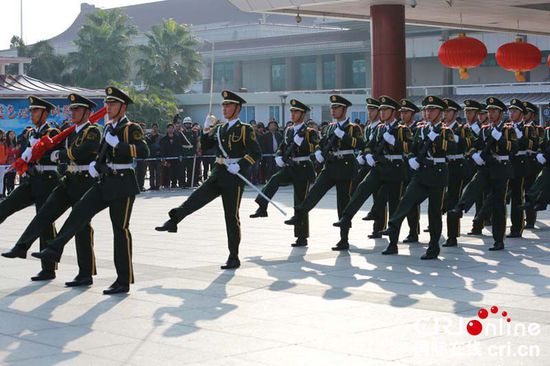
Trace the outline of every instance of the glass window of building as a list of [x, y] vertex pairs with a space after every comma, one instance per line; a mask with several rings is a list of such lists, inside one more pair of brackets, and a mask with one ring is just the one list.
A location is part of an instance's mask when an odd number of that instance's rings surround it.
[[252, 120], [255, 120], [255, 107], [253, 106], [243, 106], [240, 113], [239, 118], [242, 122], [248, 123]]
[[363, 56], [361, 59], [351, 59], [351, 88], [364, 88], [366, 85], [366, 61]]
[[352, 112], [351, 115], [351, 121], [356, 121], [354, 120], [359, 119], [362, 125], [363, 124], [364, 124], [366, 120], [367, 116], [365, 111], [360, 111], [362, 112]]
[[299, 78], [298, 89], [303, 90], [312, 90], [316, 89], [316, 62], [314, 57], [303, 57], [298, 60], [298, 68]]
[[233, 62], [221, 62], [215, 63], [214, 70], [214, 82], [218, 89], [233, 88], [233, 79], [234, 67]]
[[286, 90], [286, 65], [284, 59], [272, 59], [271, 74], [271, 88], [273, 91]]
[[279, 122], [281, 122], [280, 119], [280, 106], [269, 106], [269, 118], [270, 120], [273, 119]]
[[335, 77], [336, 71], [336, 63], [335, 59], [333, 55], [329, 56], [325, 56], [323, 59], [323, 89], [332, 89], [336, 88], [336, 81]]

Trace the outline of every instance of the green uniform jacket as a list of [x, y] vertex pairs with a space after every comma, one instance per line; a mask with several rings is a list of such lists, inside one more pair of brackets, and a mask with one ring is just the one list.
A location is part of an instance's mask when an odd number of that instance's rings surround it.
[[[29, 176], [28, 181], [31, 186], [31, 193], [33, 197], [49, 195], [54, 188], [59, 184], [59, 174], [55, 171], [47, 171], [42, 173], [32, 172], [32, 166], [55, 166], [57, 163], [52, 162], [50, 158], [52, 151], [61, 149], [58, 145], [53, 150], [46, 153], [39, 161], [34, 164], [32, 164], [29, 170]], [[59, 130], [51, 127], [48, 123], [44, 123], [39, 129], [32, 132], [28, 135], [36, 139], [39, 139], [45, 136], [53, 137], [59, 133]], [[28, 146], [30, 147], [30, 142]]]
[[490, 178], [496, 180], [513, 178], [513, 169], [511, 161], [503, 161], [499, 162], [497, 159], [498, 156], [506, 156], [510, 157], [518, 151], [518, 146], [515, 132], [512, 126], [501, 122], [498, 127], [502, 131], [502, 136], [498, 141], [494, 141], [491, 133], [494, 127], [488, 125], [484, 126], [476, 142], [476, 149], [481, 152], [481, 156], [487, 163], [480, 168], [490, 169]]
[[[304, 138], [300, 146], [296, 146], [293, 141], [295, 134], [293, 127], [289, 127], [284, 131], [283, 140], [280, 144], [276, 153], [276, 156], [284, 157], [288, 155], [289, 158], [308, 157], [315, 152], [315, 149], [319, 142], [319, 138], [317, 132], [313, 129], [306, 127], [305, 122], [296, 133]], [[307, 161], [294, 162], [290, 161], [288, 165], [282, 168], [289, 170], [293, 177], [302, 180], [315, 180], [315, 172], [313, 164], [311, 160]], [[292, 149], [292, 152], [288, 152], [288, 149]]]
[[[405, 125], [399, 124], [395, 121], [387, 127], [385, 124], [379, 124], [375, 133], [376, 140], [371, 140], [368, 145], [370, 145], [368, 149], [383, 172], [385, 181], [393, 181], [397, 182], [407, 180], [407, 164], [405, 160], [391, 160], [384, 157], [391, 155], [400, 155], [404, 157], [409, 154], [409, 151], [412, 140], [412, 135], [409, 128]], [[385, 141], [383, 136], [386, 131], [395, 137], [395, 144], [392, 145]]]
[[[512, 125], [516, 134], [518, 149], [517, 153], [512, 158], [512, 164], [514, 172], [514, 177], [520, 178], [523, 177], [527, 177], [530, 173], [531, 166], [529, 161], [533, 159], [528, 155], [528, 151], [533, 151], [538, 143], [538, 134], [534, 126], [526, 125], [522, 122], [514, 126], [512, 122]], [[521, 133], [517, 134], [516, 128]]]

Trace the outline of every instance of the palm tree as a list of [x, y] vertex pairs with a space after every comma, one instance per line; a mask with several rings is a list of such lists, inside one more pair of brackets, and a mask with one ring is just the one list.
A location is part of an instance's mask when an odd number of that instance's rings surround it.
[[93, 88], [104, 87], [108, 81], [121, 81], [126, 79], [130, 69], [129, 65], [132, 48], [131, 43], [131, 37], [137, 34], [137, 28], [131, 24], [129, 19], [119, 8], [110, 10], [100, 10], [87, 15], [86, 23], [80, 30], [75, 41], [78, 51], [70, 54], [69, 58], [72, 69], [73, 78], [78, 86]]
[[202, 63], [200, 55], [196, 50], [199, 44], [195, 37], [191, 34], [187, 25], [178, 23], [172, 19], [167, 20], [163, 20], [162, 24], [153, 26], [146, 36], [148, 40], [147, 44], [139, 47], [141, 53], [140, 58], [137, 62], [139, 69], [138, 74], [143, 80], [148, 87], [157, 87], [170, 89], [173, 93], [182, 93], [193, 82], [201, 77], [201, 67]]

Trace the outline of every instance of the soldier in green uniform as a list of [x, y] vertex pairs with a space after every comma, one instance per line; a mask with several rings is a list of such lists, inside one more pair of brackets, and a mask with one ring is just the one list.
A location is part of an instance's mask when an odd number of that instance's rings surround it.
[[[420, 110], [410, 99], [402, 99], [400, 102], [401, 106], [399, 110], [401, 118], [401, 123], [407, 126], [412, 136], [415, 136], [417, 129], [418, 123], [414, 118], [416, 114], [420, 112]], [[417, 243], [418, 241], [420, 230], [420, 205], [416, 204], [411, 210], [407, 216], [407, 221], [409, 228], [409, 233], [402, 243]], [[415, 171], [407, 165], [408, 175], [404, 187], [408, 186]]]
[[[15, 245], [11, 252], [25, 254], [44, 229], [49, 227], [66, 211], [77, 203], [88, 189], [98, 180], [90, 176], [88, 169], [89, 162], [96, 160], [101, 138], [101, 133], [98, 127], [89, 122], [90, 113], [97, 105], [92, 101], [77, 94], [70, 94], [68, 98], [72, 121], [77, 127], [64, 142], [65, 149], [53, 151], [50, 155], [50, 159], [55, 162], [68, 164], [68, 169], [64, 174], [59, 185], [55, 188], [37, 214], [33, 219]], [[70, 287], [81, 286], [87, 286], [92, 284], [92, 276], [96, 274], [94, 251], [93, 229], [89, 222], [75, 235], [76, 250], [79, 272], [73, 281], [66, 282], [66, 286]]]
[[[364, 142], [360, 126], [351, 122], [347, 116], [347, 110], [352, 104], [349, 100], [339, 95], [330, 95], [331, 113], [336, 122], [331, 123], [323, 135], [315, 152], [315, 158], [320, 163], [326, 162], [323, 168], [302, 204], [295, 208], [295, 216], [284, 222], [288, 225], [302, 225], [309, 211], [314, 208], [324, 195], [336, 185], [338, 218], [342, 217], [343, 212], [351, 197], [353, 182], [358, 172], [358, 165], [354, 154], [356, 149], [360, 150], [364, 148]], [[340, 232], [340, 240], [331, 250], [340, 251], [349, 249], [348, 235], [350, 227], [341, 227]]]
[[474, 177], [465, 188], [457, 207], [448, 211], [447, 215], [462, 217], [463, 211], [467, 212], [481, 195], [485, 192], [489, 192], [488, 203], [492, 209], [492, 226], [494, 245], [489, 250], [504, 250], [504, 238], [506, 223], [506, 195], [508, 180], [513, 177], [513, 168], [509, 157], [517, 152], [517, 142], [515, 132], [512, 126], [504, 123], [502, 119], [507, 107], [504, 103], [495, 97], [489, 97], [486, 101], [489, 118], [491, 125], [483, 128], [476, 142], [476, 151], [471, 157], [478, 166], [478, 170]]
[[525, 189], [525, 179], [529, 176], [530, 162], [528, 151], [533, 151], [538, 142], [537, 132], [533, 126], [525, 125], [523, 120], [524, 115], [528, 112], [522, 101], [514, 97], [508, 107], [510, 118], [517, 140], [518, 150], [512, 157], [513, 177], [509, 182], [509, 188], [511, 192], [511, 227], [510, 232], [506, 237], [513, 238], [517, 238], [522, 236], [523, 231], [525, 224], [524, 209], [521, 207], [524, 203]]
[[[315, 172], [310, 156], [315, 150], [315, 148], [318, 144], [318, 136], [315, 130], [307, 127], [304, 122], [305, 116], [311, 110], [308, 106], [296, 99], [290, 100], [290, 107], [291, 117], [293, 124], [284, 131], [283, 139], [276, 153], [275, 162], [281, 169], [272, 176], [262, 191], [267, 197], [272, 198], [275, 194], [281, 185], [292, 183], [294, 188], [294, 207], [298, 206], [305, 198], [311, 185], [315, 179]], [[292, 247], [300, 247], [307, 246], [307, 239], [309, 236], [309, 227], [307, 216], [300, 225], [295, 225], [294, 234], [297, 239], [292, 245]], [[267, 210], [268, 202], [259, 194], [255, 201], [259, 206], [256, 212], [249, 217], [253, 218], [262, 217], [267, 217]]]
[[[45, 203], [48, 197], [59, 182], [59, 175], [55, 163], [51, 161], [49, 154], [45, 154], [39, 161], [30, 164], [27, 176], [22, 178], [21, 183], [8, 197], [0, 203], [0, 223], [4, 222], [11, 215], [33, 204], [38, 212]], [[31, 120], [35, 126], [29, 135], [28, 145], [21, 158], [29, 163], [32, 153], [32, 147], [44, 136], [52, 137], [58, 134], [60, 130], [50, 127], [46, 120], [50, 112], [56, 107], [47, 101], [35, 96], [29, 96]], [[48, 261], [42, 261], [42, 269], [36, 276], [31, 277], [31, 281], [41, 281], [55, 279], [56, 264]], [[40, 239], [40, 248], [45, 249], [47, 241], [55, 237], [56, 233], [55, 224], [51, 223], [39, 233]], [[26, 258], [27, 251], [18, 248], [2, 254], [2, 256], [9, 258]]]
[[108, 115], [111, 122], [105, 128], [103, 137], [97, 158], [89, 164], [88, 169], [90, 176], [99, 179], [74, 206], [58, 235], [54, 240], [50, 240], [46, 249], [32, 255], [36, 257], [54, 262], [59, 262], [64, 246], [71, 238], [85, 228], [97, 213], [109, 207], [114, 236], [114, 259], [117, 275], [117, 279], [110, 287], [102, 292], [107, 295], [129, 292], [130, 283], [134, 283], [134, 277], [132, 261], [132, 238], [129, 228], [129, 224], [135, 197], [140, 191], [133, 165], [134, 158], [148, 158], [149, 152], [142, 129], [137, 123], [130, 122], [126, 115], [127, 106], [134, 101], [125, 92], [115, 87], [107, 87], [105, 101]]
[[550, 127], [546, 127], [543, 134], [542, 139], [539, 143], [538, 152], [536, 156], [537, 163], [541, 165], [542, 169], [541, 172], [526, 194], [526, 202], [522, 207], [528, 212], [545, 210], [550, 200]]
[[371, 146], [367, 146], [365, 159], [371, 170], [356, 189], [350, 201], [344, 210], [339, 221], [332, 225], [342, 228], [350, 228], [353, 217], [370, 195], [380, 192], [379, 196], [383, 199], [384, 206], [387, 198], [389, 208], [389, 214], [392, 215], [396, 208], [402, 195], [404, 182], [407, 178], [407, 168], [404, 159], [404, 155], [409, 153], [409, 148], [412, 138], [410, 131], [406, 126], [398, 123], [394, 116], [394, 112], [400, 108], [400, 104], [389, 96], [380, 96], [380, 118], [383, 124], [378, 125], [377, 141], [370, 141]]
[[238, 256], [241, 237], [239, 209], [245, 182], [237, 174], [247, 176], [250, 168], [262, 155], [252, 126], [241, 122], [239, 116], [242, 106], [246, 101], [235, 93], [226, 90], [222, 93], [223, 101], [223, 115], [228, 122], [212, 126], [210, 117], [205, 121], [204, 132], [201, 137], [201, 147], [206, 150], [216, 147], [216, 161], [210, 176], [197, 190], [193, 192], [183, 204], [169, 211], [170, 219], [161, 226], [155, 227], [157, 231], [177, 232], [177, 224], [189, 215], [203, 207], [216, 198], [221, 195], [223, 203], [228, 241], [229, 257], [225, 264], [220, 267], [224, 269], [231, 269], [240, 267], [240, 261]]
[[[194, 187], [197, 185], [193, 181], [193, 168], [196, 167], [196, 157], [198, 138], [196, 134], [192, 129], [192, 119], [186, 116], [183, 120], [183, 128], [181, 132], [182, 146], [182, 155], [183, 159], [181, 163], [181, 173], [182, 175], [181, 180], [185, 187]], [[194, 181], [198, 180], [198, 175], [195, 173]]]
[[[444, 124], [453, 132], [455, 140], [453, 144], [449, 144], [447, 158], [449, 170], [449, 180], [447, 189], [444, 200], [444, 210], [453, 209], [457, 204], [461, 196], [465, 181], [468, 179], [469, 171], [466, 156], [473, 152], [473, 138], [472, 133], [468, 125], [458, 123], [457, 118], [462, 107], [453, 100], [447, 98], [443, 100], [448, 104], [445, 111]], [[451, 215], [447, 217], [447, 242], [442, 246], [447, 247], [457, 246], [457, 239], [460, 235], [460, 219]]]
[[[544, 141], [545, 131], [544, 127], [536, 123], [536, 119], [539, 113], [538, 107], [532, 103], [525, 101], [523, 103], [526, 109], [526, 112], [524, 116], [524, 125], [534, 127], [537, 135], [536, 144], [533, 149], [527, 150], [529, 169], [528, 175], [525, 179], [525, 192], [527, 193], [537, 178], [542, 169], [542, 165], [538, 161], [536, 157], [539, 146]], [[537, 216], [537, 211], [531, 209], [526, 211], [525, 228], [530, 229], [534, 228]]]
[[[358, 155], [356, 159], [360, 167], [359, 173], [354, 183], [354, 191], [359, 183], [365, 178], [372, 168], [366, 161], [364, 157], [369, 151], [371, 149], [375, 148], [375, 144], [379, 141], [377, 134], [381, 130], [377, 128], [380, 124], [379, 113], [380, 101], [370, 97], [366, 99], [366, 107], [367, 107], [369, 123], [365, 128], [363, 136], [365, 143], [365, 149]], [[368, 234], [368, 238], [381, 238], [380, 231], [384, 230], [386, 226], [387, 216], [387, 208], [385, 202], [385, 200], [376, 193], [373, 196], [373, 204], [370, 211], [362, 220], [369, 221], [374, 221], [372, 234]]]
[[427, 124], [418, 128], [413, 141], [413, 151], [408, 161], [409, 166], [416, 171], [411, 180], [395, 212], [390, 218], [387, 229], [381, 234], [390, 236], [390, 244], [383, 254], [398, 254], [397, 239], [402, 221], [408, 214], [413, 207], [428, 198], [429, 202], [428, 208], [430, 241], [427, 251], [420, 259], [436, 259], [440, 251], [439, 242], [442, 230], [442, 222], [441, 211], [444, 193], [448, 180], [448, 168], [446, 160], [448, 146], [454, 142], [454, 134], [442, 124], [443, 112], [447, 107], [444, 100], [435, 96], [427, 96], [422, 103], [426, 112]]

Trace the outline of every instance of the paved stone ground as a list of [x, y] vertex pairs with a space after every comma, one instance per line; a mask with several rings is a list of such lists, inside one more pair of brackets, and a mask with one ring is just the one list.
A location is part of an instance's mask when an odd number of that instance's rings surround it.
[[[348, 253], [334, 253], [329, 248], [338, 241], [338, 231], [330, 225], [336, 220], [334, 191], [329, 193], [311, 215], [310, 247], [291, 249], [292, 228], [282, 224], [283, 217], [272, 208], [267, 219], [248, 219], [255, 208], [253, 191], [246, 190], [241, 209], [243, 236], [241, 251], [242, 267], [236, 271], [222, 272], [218, 267], [227, 258], [226, 240], [221, 201], [217, 200], [182, 223], [177, 234], [157, 233], [152, 228], [165, 220], [167, 210], [181, 202], [190, 191], [146, 193], [137, 198], [131, 223], [134, 240], [134, 261], [137, 281], [128, 296], [104, 297], [100, 292], [114, 280], [111, 230], [107, 212], [100, 213], [94, 220], [99, 273], [92, 288], [67, 290], [62, 284], [76, 274], [74, 244], [68, 244], [56, 281], [38, 284], [31, 283], [28, 278], [38, 270], [38, 260], [0, 260], [0, 363], [8, 365], [56, 365], [60, 364], [127, 365], [344, 365], [548, 365], [550, 345], [550, 229], [550, 214], [543, 212], [537, 225], [541, 229], [526, 231], [524, 240], [507, 240], [507, 252], [487, 252], [492, 242], [489, 231], [484, 238], [461, 236], [459, 248], [442, 249], [441, 261], [419, 261], [425, 244], [400, 245], [398, 256], [383, 256], [379, 254], [386, 244], [386, 239], [370, 240], [365, 237], [371, 231], [371, 223], [359, 220], [367, 211], [361, 211], [355, 220], [351, 235], [352, 250]], [[34, 209], [27, 209], [9, 218], [0, 228], [0, 250], [9, 249], [32, 216]], [[482, 334], [473, 337], [466, 330], [467, 321], [475, 319], [479, 309], [498, 305], [499, 313], [481, 321], [484, 327]], [[276, 197], [288, 210], [291, 206], [292, 192], [286, 187]], [[471, 215], [464, 219], [463, 233], [470, 229]], [[509, 324], [498, 314], [508, 311]], [[421, 242], [428, 243], [427, 233], [422, 233]], [[423, 212], [422, 225], [426, 227], [427, 215]]]

